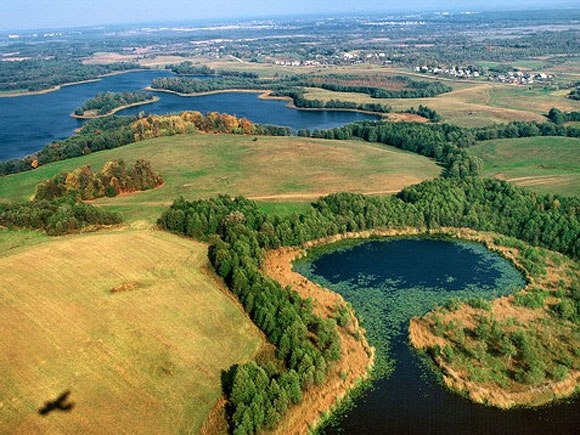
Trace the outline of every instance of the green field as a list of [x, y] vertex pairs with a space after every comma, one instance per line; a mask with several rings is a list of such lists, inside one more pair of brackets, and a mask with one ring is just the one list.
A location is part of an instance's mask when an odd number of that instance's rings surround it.
[[550, 193], [573, 196], [580, 196], [580, 139], [560, 137], [535, 137], [531, 138], [505, 139], [482, 142], [469, 150], [484, 161], [483, 176], [494, 177], [510, 181], [520, 186], [525, 187], [540, 193]]
[[[0, 257], [0, 316], [2, 323], [0, 346], [0, 406], [1, 433], [196, 433], [221, 393], [220, 372], [234, 364], [252, 359], [261, 346], [261, 335], [226, 290], [222, 290], [209, 270], [206, 246], [165, 232], [146, 230], [119, 231], [62, 237]], [[66, 390], [70, 390], [70, 399], [76, 406], [69, 412], [55, 411], [45, 416], [36, 413], [46, 401], [53, 400]]]
[[181, 195], [188, 199], [208, 197], [219, 194], [242, 195], [265, 202], [287, 202], [291, 204], [266, 207], [289, 212], [301, 209], [300, 203], [308, 203], [328, 193], [342, 191], [384, 194], [396, 192], [408, 185], [436, 177], [441, 169], [429, 159], [391, 147], [355, 141], [334, 141], [287, 137], [261, 137], [203, 134], [159, 138], [141, 142], [115, 149], [47, 165], [32, 171], [0, 178], [1, 200], [24, 200], [33, 195], [36, 184], [64, 170], [71, 170], [87, 164], [98, 171], [106, 161], [121, 157], [127, 162], [140, 158], [151, 161], [153, 169], [164, 177], [166, 183], [158, 189], [136, 194], [98, 200], [93, 203], [124, 212], [126, 219], [155, 221], [165, 207]]

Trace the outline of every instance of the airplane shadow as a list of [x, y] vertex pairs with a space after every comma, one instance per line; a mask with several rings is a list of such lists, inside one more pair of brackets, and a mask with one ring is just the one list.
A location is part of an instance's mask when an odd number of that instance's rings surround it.
[[38, 414], [44, 416], [54, 411], [70, 412], [74, 407], [76, 403], [68, 401], [71, 390], [66, 390], [54, 400], [45, 402], [44, 406], [38, 410]]

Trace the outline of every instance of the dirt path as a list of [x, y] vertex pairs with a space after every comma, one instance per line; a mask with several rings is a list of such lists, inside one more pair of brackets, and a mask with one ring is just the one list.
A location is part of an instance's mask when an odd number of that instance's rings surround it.
[[[264, 200], [306, 200], [310, 200], [317, 199], [324, 196], [329, 195], [336, 192], [319, 192], [317, 193], [289, 194], [266, 195], [260, 196], [254, 196], [248, 197], [248, 199], [257, 201]], [[380, 195], [384, 195], [397, 193], [401, 190], [385, 190], [383, 191], [359, 192], [363, 195], [367, 196]]]
[[521, 186], [525, 186], [546, 185], [562, 183], [566, 182], [566, 176], [562, 175], [547, 175], [543, 176], [530, 176], [511, 178], [507, 178], [506, 181], [510, 182], [514, 182]]

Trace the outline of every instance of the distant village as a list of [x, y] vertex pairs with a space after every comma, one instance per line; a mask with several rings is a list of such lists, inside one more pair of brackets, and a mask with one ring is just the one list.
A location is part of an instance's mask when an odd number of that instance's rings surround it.
[[467, 67], [451, 67], [445, 68], [421, 66], [416, 66], [415, 72], [426, 74], [430, 74], [444, 76], [451, 78], [462, 79], [475, 79], [484, 78], [490, 81], [512, 84], [527, 85], [537, 83], [547, 83], [554, 79], [554, 75], [542, 72], [522, 71], [517, 71], [497, 72], [492, 70], [485, 72], [480, 70], [476, 67], [471, 66]]

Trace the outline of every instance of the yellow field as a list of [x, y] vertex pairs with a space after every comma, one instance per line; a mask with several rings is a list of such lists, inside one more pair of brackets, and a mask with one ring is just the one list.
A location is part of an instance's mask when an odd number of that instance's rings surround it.
[[[28, 248], [20, 248], [0, 257], [0, 316], [2, 320], [0, 346], [0, 432], [23, 434], [53, 433], [132, 434], [196, 433], [221, 393], [220, 372], [234, 364], [251, 359], [262, 345], [261, 336], [228, 294], [223, 292], [207, 269], [207, 250], [204, 245], [159, 231], [147, 230], [124, 230], [52, 239]], [[70, 411], [55, 410], [43, 416], [37, 413], [47, 401], [53, 401], [67, 390], [71, 392], [65, 403], [75, 403]]]

